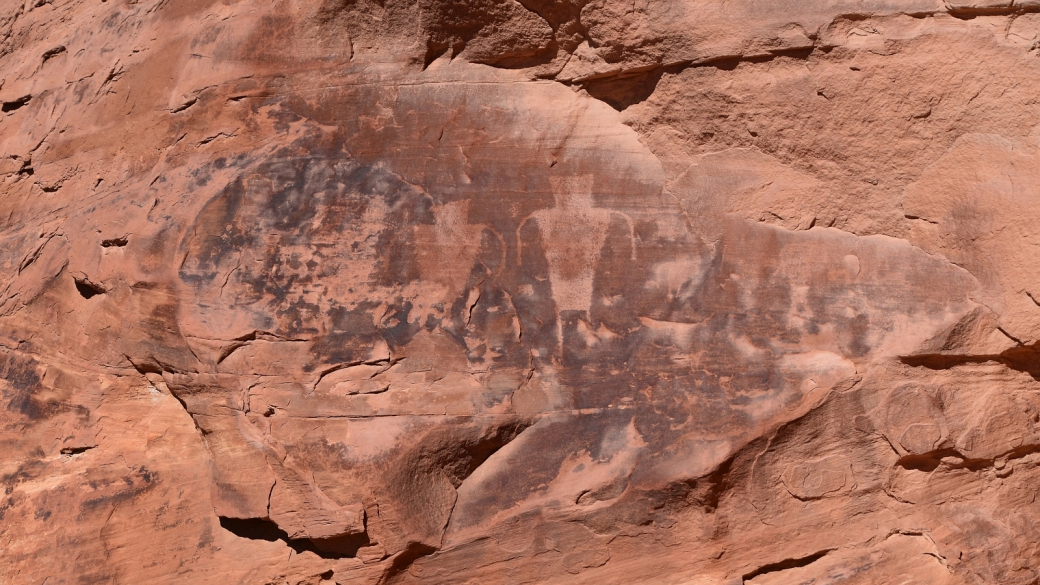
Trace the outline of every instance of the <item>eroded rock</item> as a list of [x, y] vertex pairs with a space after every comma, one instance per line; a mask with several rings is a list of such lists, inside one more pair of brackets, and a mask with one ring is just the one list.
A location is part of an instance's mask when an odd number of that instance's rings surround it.
[[75, 3], [56, 0], [0, 6], [0, 390], [3, 406], [0, 582], [486, 583], [787, 583], [1034, 583], [1037, 563], [1035, 515], [1040, 456], [1040, 295], [1034, 257], [1038, 106], [1033, 95], [1040, 7], [1028, 2], [676, 2], [629, 6], [618, 2], [282, 0]]

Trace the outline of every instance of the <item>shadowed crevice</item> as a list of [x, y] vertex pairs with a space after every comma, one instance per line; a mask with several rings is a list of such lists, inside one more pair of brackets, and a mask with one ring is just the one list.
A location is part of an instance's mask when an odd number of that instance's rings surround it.
[[899, 360], [904, 364], [914, 367], [922, 367], [934, 370], [947, 370], [961, 365], [994, 362], [1002, 364], [1011, 369], [1029, 374], [1034, 379], [1040, 381], [1040, 349], [1035, 345], [1013, 347], [998, 354], [982, 354], [978, 355], [964, 354], [924, 354], [904, 356], [900, 356]]
[[388, 568], [379, 581], [379, 585], [387, 585], [393, 582], [398, 576], [407, 571], [410, 566], [419, 559], [434, 553], [437, 549], [431, 546], [425, 544], [412, 542], [405, 549], [392, 560]]
[[742, 576], [742, 583], [746, 583], [750, 580], [765, 574], [778, 572], [791, 569], [805, 567], [819, 560], [836, 549], [833, 548], [820, 551], [807, 556], [797, 558], [787, 559], [777, 562], [765, 565], [749, 573]]
[[9, 113], [15, 111], [28, 104], [33, 96], [30, 95], [24, 95], [26, 96], [10, 101], [0, 103], [0, 110], [4, 113]]
[[625, 71], [612, 75], [577, 81], [571, 84], [581, 86], [590, 96], [606, 103], [619, 112], [633, 105], [643, 102], [653, 94], [659, 82], [665, 74], [677, 74], [691, 68], [711, 67], [724, 71], [733, 71], [741, 64], [746, 63], [753, 64], [766, 63], [782, 57], [806, 61], [817, 47], [776, 50], [765, 55], [725, 57], [700, 62], [686, 61], [662, 65], [637, 72]]
[[1020, 6], [1008, 1], [1007, 5], [1001, 6], [979, 7], [950, 8], [946, 11], [950, 16], [962, 20], [971, 20], [977, 17], [984, 16], [1016, 16], [1024, 14], [1040, 12], [1040, 6]]
[[355, 558], [359, 549], [370, 544], [367, 533], [357, 534], [324, 539], [293, 539], [272, 520], [260, 518], [252, 518], [244, 519], [224, 517], [218, 517], [221, 527], [241, 538], [271, 542], [281, 541], [298, 553], [309, 551], [325, 559]]
[[984, 458], [971, 458], [954, 449], [942, 449], [920, 454], [912, 454], [901, 457], [895, 464], [907, 470], [931, 473], [941, 465], [945, 465], [952, 469], [965, 469], [975, 472], [996, 467], [998, 460], [1005, 462], [1025, 457], [1040, 452], [1040, 445], [1034, 444], [1025, 444], [994, 457]]
[[115, 247], [124, 247], [128, 244], [128, 240], [127, 236], [122, 236], [124, 237], [120, 237], [102, 240], [101, 246], [106, 248]]
[[[668, 68], [662, 67], [634, 75], [599, 78], [585, 83], [583, 87], [589, 95], [609, 105], [617, 111], [622, 111], [631, 106], [642, 102], [649, 98], [655, 91], [658, 83]], [[682, 68], [677, 67], [671, 72], [678, 73]]]
[[104, 294], [106, 291], [101, 286], [84, 279], [75, 279], [75, 286], [80, 295], [85, 299], [89, 299], [97, 295]]

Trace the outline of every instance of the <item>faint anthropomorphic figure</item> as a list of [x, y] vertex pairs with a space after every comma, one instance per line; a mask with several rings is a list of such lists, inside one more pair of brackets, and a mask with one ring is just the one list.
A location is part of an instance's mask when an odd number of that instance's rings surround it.
[[481, 254], [482, 236], [487, 226], [469, 223], [469, 200], [461, 200], [433, 206], [434, 221], [432, 225], [417, 225], [417, 252], [420, 278], [423, 296], [450, 305], [457, 297], [465, 293], [473, 269]]
[[533, 222], [539, 232], [544, 251], [557, 319], [557, 338], [562, 341], [562, 322], [568, 318], [579, 317], [589, 318], [593, 301], [595, 275], [598, 262], [612, 222], [621, 221], [631, 230], [631, 222], [627, 216], [611, 210], [594, 206], [592, 198], [594, 176], [586, 175], [549, 178], [555, 201], [554, 208], [537, 210], [521, 223], [520, 231]]

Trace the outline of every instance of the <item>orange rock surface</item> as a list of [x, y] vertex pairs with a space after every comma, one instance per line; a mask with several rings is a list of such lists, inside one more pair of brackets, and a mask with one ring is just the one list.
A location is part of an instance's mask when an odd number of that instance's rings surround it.
[[629, 3], [607, 0], [0, 0], [0, 583], [497, 584], [1035, 584], [1040, 576], [1040, 78], [1040, 3], [1035, 0], [683, 0]]

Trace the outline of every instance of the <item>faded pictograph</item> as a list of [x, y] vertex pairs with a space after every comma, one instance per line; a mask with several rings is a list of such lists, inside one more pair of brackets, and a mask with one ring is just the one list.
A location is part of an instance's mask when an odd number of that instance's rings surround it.
[[536, 232], [544, 251], [552, 297], [556, 310], [558, 340], [562, 343], [561, 323], [565, 314], [575, 312], [589, 320], [593, 304], [594, 286], [597, 267], [612, 224], [622, 224], [631, 237], [631, 221], [627, 216], [618, 212], [595, 206], [593, 199], [594, 175], [587, 174], [578, 176], [550, 177], [555, 205], [551, 208], [536, 211], [523, 222], [518, 230], [520, 234]]

